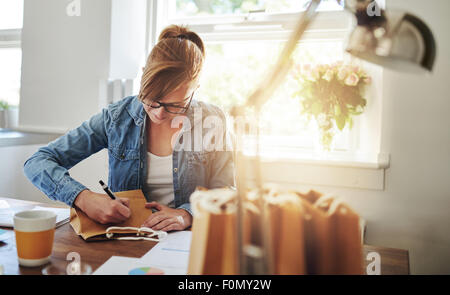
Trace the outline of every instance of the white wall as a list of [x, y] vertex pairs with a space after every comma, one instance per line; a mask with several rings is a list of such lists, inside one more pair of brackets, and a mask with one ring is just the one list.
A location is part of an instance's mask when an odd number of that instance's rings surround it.
[[[411, 269], [413, 273], [450, 273], [450, 215], [448, 211], [450, 207], [450, 117], [447, 113], [450, 109], [450, 59], [448, 55], [450, 51], [450, 21], [448, 15], [450, 11], [450, 1], [444, 0], [427, 1], [417, 0], [392, 0], [387, 2], [388, 8], [401, 7], [422, 18], [430, 27], [436, 39], [438, 52], [435, 68], [431, 76], [402, 75], [386, 70], [384, 78], [384, 100], [386, 113], [383, 119], [384, 131], [384, 147], [391, 155], [391, 167], [386, 173], [386, 193], [376, 195], [368, 201], [373, 209], [368, 210], [374, 216], [368, 236], [369, 240], [381, 244], [406, 247], [410, 249]], [[354, 201], [359, 203], [363, 200]]]
[[24, 127], [41, 128], [66, 130], [74, 127], [98, 111], [99, 80], [108, 78], [111, 4], [110, 0], [81, 1], [81, 16], [67, 16], [66, 11], [66, 6], [73, 1], [49, 0], [24, 0], [24, 19], [22, 39], [22, 50], [23, 54], [22, 69], [21, 94], [19, 126]]
[[[21, 145], [23, 146], [0, 147], [0, 197], [4, 197], [25, 200], [41, 202], [52, 202], [48, 197], [37, 189], [25, 176], [23, 172], [23, 165], [27, 159], [39, 149], [43, 145]], [[68, 171], [72, 176], [93, 191], [98, 192], [103, 192], [98, 182], [101, 178], [106, 182], [108, 178], [107, 155], [106, 150], [103, 150], [83, 161]]]
[[110, 64], [109, 79], [134, 79], [139, 75], [143, 66], [145, 66], [146, 56], [146, 48], [145, 44], [146, 40], [146, 0], [112, 0], [111, 25]]
[[99, 111], [100, 84], [109, 79], [133, 79], [137, 77], [145, 61], [145, 30], [146, 0], [108, 0], [80, 1], [80, 16], [69, 16], [66, 12], [66, 8], [73, 1], [51, 0], [24, 0], [24, 20], [22, 38], [22, 53], [23, 51], [20, 114], [19, 122], [20, 128], [32, 130], [55, 130], [64, 131], [75, 127]]

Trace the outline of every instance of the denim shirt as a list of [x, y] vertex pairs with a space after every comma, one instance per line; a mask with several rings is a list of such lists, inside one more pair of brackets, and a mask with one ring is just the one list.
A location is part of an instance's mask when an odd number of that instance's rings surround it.
[[[79, 193], [87, 188], [69, 175], [69, 169], [84, 159], [104, 148], [108, 148], [109, 164], [108, 185], [113, 192], [140, 189], [144, 190], [147, 173], [147, 141], [146, 122], [147, 115], [137, 96], [130, 96], [110, 105], [75, 129], [70, 131], [47, 145], [41, 148], [24, 163], [24, 172], [27, 177], [34, 185], [51, 199], [61, 201], [71, 206]], [[193, 100], [188, 111], [181, 117], [190, 121], [184, 121], [172, 154], [173, 164], [173, 176], [174, 204], [176, 208], [184, 209], [193, 215], [188, 198], [198, 185], [208, 188], [235, 187], [234, 160], [232, 150], [233, 146], [230, 134], [226, 129], [225, 117], [223, 113], [218, 107], [199, 101]], [[214, 138], [215, 142], [223, 145], [219, 148], [211, 149], [203, 142], [197, 143], [202, 139], [204, 131], [205, 120], [210, 116], [223, 121], [223, 127], [220, 134], [224, 138]], [[143, 191], [147, 201], [151, 201], [151, 197], [148, 192]]]

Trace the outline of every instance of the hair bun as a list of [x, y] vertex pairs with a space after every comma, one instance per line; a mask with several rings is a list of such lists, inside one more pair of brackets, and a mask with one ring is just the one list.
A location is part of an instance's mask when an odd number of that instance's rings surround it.
[[175, 38], [179, 38], [179, 37], [188, 39], [187, 38], [187, 37], [190, 32], [186, 27], [175, 25], [171, 25], [167, 27], [160, 33], [159, 40], [160, 41], [164, 39]]
[[196, 44], [197, 46], [201, 51], [204, 56], [204, 45], [200, 37], [194, 32], [189, 30], [187, 27], [175, 25], [171, 25], [167, 27], [161, 32], [161, 33], [159, 37], [159, 42], [165, 39], [176, 39], [189, 40]]
[[189, 37], [185, 34], [180, 34], [176, 37], [182, 39], [188, 39], [189, 41]]

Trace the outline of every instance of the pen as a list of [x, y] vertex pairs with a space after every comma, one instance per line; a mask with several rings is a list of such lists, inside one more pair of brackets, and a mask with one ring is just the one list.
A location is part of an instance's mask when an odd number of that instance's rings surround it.
[[99, 182], [103, 189], [108, 195], [111, 199], [116, 200], [116, 196], [112, 193], [107, 185], [101, 180]]

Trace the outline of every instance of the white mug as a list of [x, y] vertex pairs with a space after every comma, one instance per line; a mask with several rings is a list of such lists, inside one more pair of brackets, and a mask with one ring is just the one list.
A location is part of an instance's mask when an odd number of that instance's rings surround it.
[[56, 214], [50, 211], [40, 210], [29, 210], [16, 213], [14, 216], [14, 228], [16, 239], [16, 246], [20, 266], [39, 266], [49, 262], [53, 247], [56, 218]]

